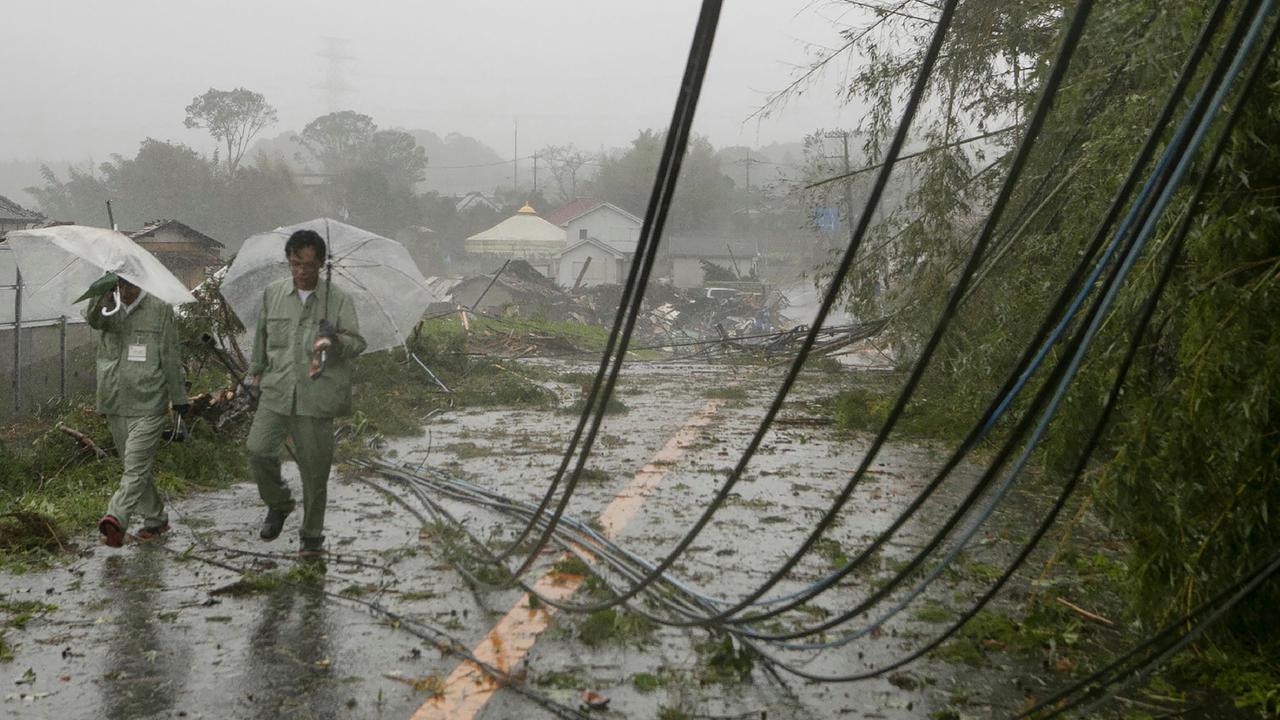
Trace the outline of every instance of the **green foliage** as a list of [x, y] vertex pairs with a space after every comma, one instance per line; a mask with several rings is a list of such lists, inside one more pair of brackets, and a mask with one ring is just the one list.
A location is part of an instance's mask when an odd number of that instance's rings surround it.
[[649, 693], [661, 688], [665, 681], [662, 676], [649, 673], [635, 673], [631, 678], [633, 687], [639, 692], [644, 693]]
[[[80, 448], [74, 440], [56, 428], [62, 423], [88, 435], [106, 452], [113, 451], [111, 436], [104, 417], [87, 411], [81, 398], [47, 406], [39, 415], [28, 420], [22, 431], [35, 436], [24, 442], [17, 438], [0, 444], [0, 504], [11, 516], [7, 526], [12, 529], [14, 513], [17, 518], [39, 517], [43, 522], [21, 522], [22, 533], [4, 535], [4, 564], [16, 570], [31, 562], [40, 565], [67, 548], [60, 538], [94, 526], [118, 486], [121, 471], [120, 460], [113, 455], [101, 460]], [[235, 436], [216, 433], [208, 423], [193, 423], [184, 443], [166, 443], [158, 451], [154, 470], [159, 491], [169, 495], [180, 495], [192, 489], [225, 487], [244, 472], [243, 440]]]
[[704, 684], [735, 684], [749, 681], [757, 656], [754, 650], [745, 645], [736, 645], [732, 637], [728, 635], [714, 636], [707, 641], [695, 646], [702, 659], [701, 679]]
[[1204, 685], [1218, 689], [1232, 697], [1236, 707], [1257, 712], [1257, 717], [1280, 718], [1280, 667], [1273, 658], [1244, 654], [1230, 654], [1217, 649], [1199, 656], [1194, 662], [1184, 659], [1174, 668], [1173, 675], [1179, 679], [1188, 677]]
[[555, 672], [542, 673], [535, 678], [534, 682], [537, 686], [568, 690], [581, 690], [588, 687], [588, 681], [576, 672]]
[[185, 126], [189, 128], [206, 128], [214, 139], [222, 141], [225, 146], [228, 171], [234, 174], [251, 141], [264, 128], [275, 123], [277, 119], [277, 112], [265, 99], [262, 94], [241, 87], [230, 91], [223, 91], [212, 88], [202, 95], [196, 97], [186, 109]]
[[703, 391], [703, 396], [710, 399], [741, 400], [746, 399], [747, 395], [746, 389], [741, 386], [712, 386]]
[[643, 646], [650, 641], [654, 628], [653, 622], [643, 615], [616, 608], [606, 608], [592, 613], [577, 626], [577, 638], [589, 647], [599, 647], [607, 645], [628, 645]]
[[[1275, 318], [1280, 317], [1280, 195], [1280, 58], [1270, 55], [1255, 93], [1244, 106], [1153, 322], [1144, 332], [1139, 355], [1111, 427], [1095, 455], [1094, 491], [1113, 528], [1132, 544], [1126, 572], [1120, 575], [1136, 617], [1148, 629], [1161, 626], [1280, 551], [1280, 526], [1273, 517], [1280, 507], [1280, 339]], [[1124, 0], [1096, 8], [1054, 108], [977, 274], [900, 425], [901, 429], [954, 439], [974, 422], [1008, 374], [1089, 241], [1166, 97], [1210, 7], [1207, 0], [1173, 5]], [[851, 279], [845, 291], [858, 312], [889, 313], [905, 362], [914, 361], [969, 253], [999, 172], [982, 173], [989, 160], [1006, 161], [1020, 134], [1016, 129], [985, 143], [929, 152], [917, 160], [913, 190], [867, 246], [887, 248], [866, 263], [880, 283], [869, 293], [865, 277]], [[933, 146], [955, 140], [964, 128], [986, 129], [1024, 117], [1041, 87], [1068, 15], [1061, 3], [962, 3], [928, 91], [923, 133]], [[1204, 166], [1200, 162], [1179, 192], [1107, 319], [1037, 457], [1052, 477], [1074, 467], [1096, 421], [1143, 303], [1166, 259], [1172, 231]], [[931, 24], [886, 13], [879, 23], [913, 32], [917, 43], [901, 41], [901, 34], [870, 34], [850, 46], [870, 59], [848, 90], [872, 105], [866, 121], [868, 157], [876, 157], [898, 115], [897, 93], [913, 78]], [[1275, 656], [1280, 585], [1272, 581], [1244, 600], [1213, 636], [1247, 652]], [[832, 409], [844, 427], [876, 426], [887, 412], [889, 394], [859, 387], [836, 398]], [[995, 441], [1023, 416], [1046, 373], [1038, 374], [995, 428]], [[1225, 29], [1213, 40], [1214, 53], [1225, 46]], [[1046, 357], [1046, 367], [1061, 358], [1057, 347]]]
[[[961, 662], [975, 666], [983, 664], [990, 653], [1007, 652], [1029, 658], [1063, 657], [1081, 644], [1081, 640], [1089, 631], [1079, 620], [1057, 604], [1036, 603], [1023, 617], [1016, 617], [1007, 613], [988, 609], [981, 611], [970, 620], [946, 643], [932, 653], [937, 657], [954, 662]], [[1088, 652], [1081, 652], [1081, 658], [1087, 657]], [[1074, 667], [1074, 661], [1068, 666]]]
[[[690, 139], [688, 151], [682, 163], [678, 191], [667, 223], [670, 231], [713, 230], [727, 221], [729, 213], [735, 208], [730, 201], [733, 182], [722, 173], [719, 160], [706, 137], [696, 136]], [[607, 198], [637, 216], [644, 216], [665, 141], [665, 133], [647, 129], [639, 132], [628, 149], [618, 155], [605, 155], [601, 159], [599, 172], [595, 179], [595, 192], [597, 197]]]
[[455, 316], [424, 321], [407, 345], [452, 392], [446, 394], [414, 360], [394, 351], [367, 354], [358, 358], [355, 372], [354, 415], [345, 422], [357, 435], [381, 434], [388, 436], [402, 436], [420, 431], [422, 417], [431, 411], [453, 407], [548, 407], [558, 401], [552, 392], [510, 368], [519, 366], [518, 362], [501, 367], [487, 361], [470, 359], [466, 353], [467, 335]]
[[179, 220], [234, 249], [243, 238], [267, 228], [296, 223], [320, 215], [320, 210], [303, 191], [284, 162], [260, 157], [252, 166], [241, 164], [234, 173], [220, 172], [216, 160], [203, 157], [190, 147], [148, 138], [142, 141], [134, 158], [115, 155], [96, 169], [69, 168], [67, 180], [61, 179], [48, 166], [42, 167], [43, 185], [27, 188], [46, 216], [100, 226], [108, 224], [104, 202], [112, 199], [116, 223], [122, 228], [137, 228], [160, 217]]

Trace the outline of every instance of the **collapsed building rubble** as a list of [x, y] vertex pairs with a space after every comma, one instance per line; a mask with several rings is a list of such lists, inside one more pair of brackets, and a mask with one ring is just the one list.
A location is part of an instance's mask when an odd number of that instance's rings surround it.
[[[727, 287], [679, 288], [661, 281], [648, 285], [632, 336], [632, 347], [708, 353], [706, 346], [714, 343], [723, 346], [719, 351], [786, 352], [803, 338], [807, 328], [784, 315], [789, 300], [783, 293], [760, 284], [755, 291]], [[523, 260], [511, 260], [496, 273], [464, 279], [450, 290], [450, 301], [458, 309], [488, 317], [506, 319], [527, 318], [610, 327], [622, 301], [624, 286], [613, 284], [592, 285], [574, 290], [564, 290]], [[492, 337], [485, 349], [506, 354], [563, 354], [582, 351], [563, 337], [552, 337], [515, 326], [509, 333]], [[814, 352], [832, 352], [878, 334], [888, 323], [877, 321], [825, 328]]]

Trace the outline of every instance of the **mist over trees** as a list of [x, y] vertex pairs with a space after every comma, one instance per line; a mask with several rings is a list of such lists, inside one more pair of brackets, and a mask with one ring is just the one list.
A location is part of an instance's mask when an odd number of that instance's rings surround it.
[[[262, 94], [243, 88], [226, 91], [210, 88], [185, 108], [187, 127], [205, 129], [219, 146], [210, 157], [183, 143], [144, 138], [134, 155], [115, 155], [93, 167], [69, 167], [59, 173], [47, 164], [40, 168], [41, 183], [26, 188], [47, 218], [106, 226], [106, 201], [111, 199], [117, 226], [130, 230], [157, 219], [179, 219], [223, 242], [232, 253], [244, 238], [267, 229], [328, 215], [389, 237], [421, 235], [429, 228], [438, 258], [459, 256], [465, 238], [494, 224], [528, 203], [544, 214], [579, 196], [609, 201], [639, 216], [644, 215], [666, 135], [660, 130], [641, 129], [626, 147], [594, 155], [570, 145], [542, 147], [522, 170], [514, 187], [511, 160], [466, 135], [380, 127], [373, 117], [350, 109], [313, 118], [300, 130], [262, 138], [262, 131], [276, 122], [277, 111]], [[802, 204], [792, 197], [792, 182], [778, 172], [780, 151], [770, 160], [745, 148], [718, 150], [704, 137], [694, 137], [684, 158], [679, 189], [667, 225], [667, 232], [712, 235], [789, 234], [806, 229]], [[457, 211], [458, 197], [478, 190], [499, 206]]]

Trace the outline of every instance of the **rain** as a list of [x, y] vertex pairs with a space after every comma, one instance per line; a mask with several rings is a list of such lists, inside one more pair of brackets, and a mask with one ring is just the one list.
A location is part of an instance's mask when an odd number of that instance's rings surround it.
[[0, 151], [0, 718], [885, 718], [1280, 718], [1276, 436], [1278, 243], [1275, 2], [1198, 1], [1158, 8], [1136, 0], [1023, 3], [1006, 0], [666, 0], [641, 6], [561, 0], [539, 3], [123, 3], [60, 1], [8, 9], [0, 57], [10, 72]]

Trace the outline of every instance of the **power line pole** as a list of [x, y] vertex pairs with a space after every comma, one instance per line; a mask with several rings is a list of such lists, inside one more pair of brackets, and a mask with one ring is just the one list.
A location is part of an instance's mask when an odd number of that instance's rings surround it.
[[519, 157], [518, 150], [518, 119], [513, 118], [513, 190], [518, 196], [518, 161]]
[[755, 238], [757, 264], [763, 261], [761, 242], [759, 233], [755, 231], [752, 215], [752, 201], [750, 177], [750, 169], [752, 164], [762, 162], [754, 159], [748, 150], [746, 157], [734, 162], [744, 166], [745, 172], [745, 185], [744, 212], [747, 224], [752, 230], [752, 234]]
[[[844, 172], [846, 176], [843, 180], [846, 204], [845, 208], [846, 223], [852, 224], [853, 202], [852, 178], [848, 176], [852, 171], [849, 152], [849, 131], [839, 130], [841, 131], [828, 131], [824, 134], [824, 138], [839, 138], [842, 142], [842, 157]], [[824, 156], [831, 159], [831, 156]]]

